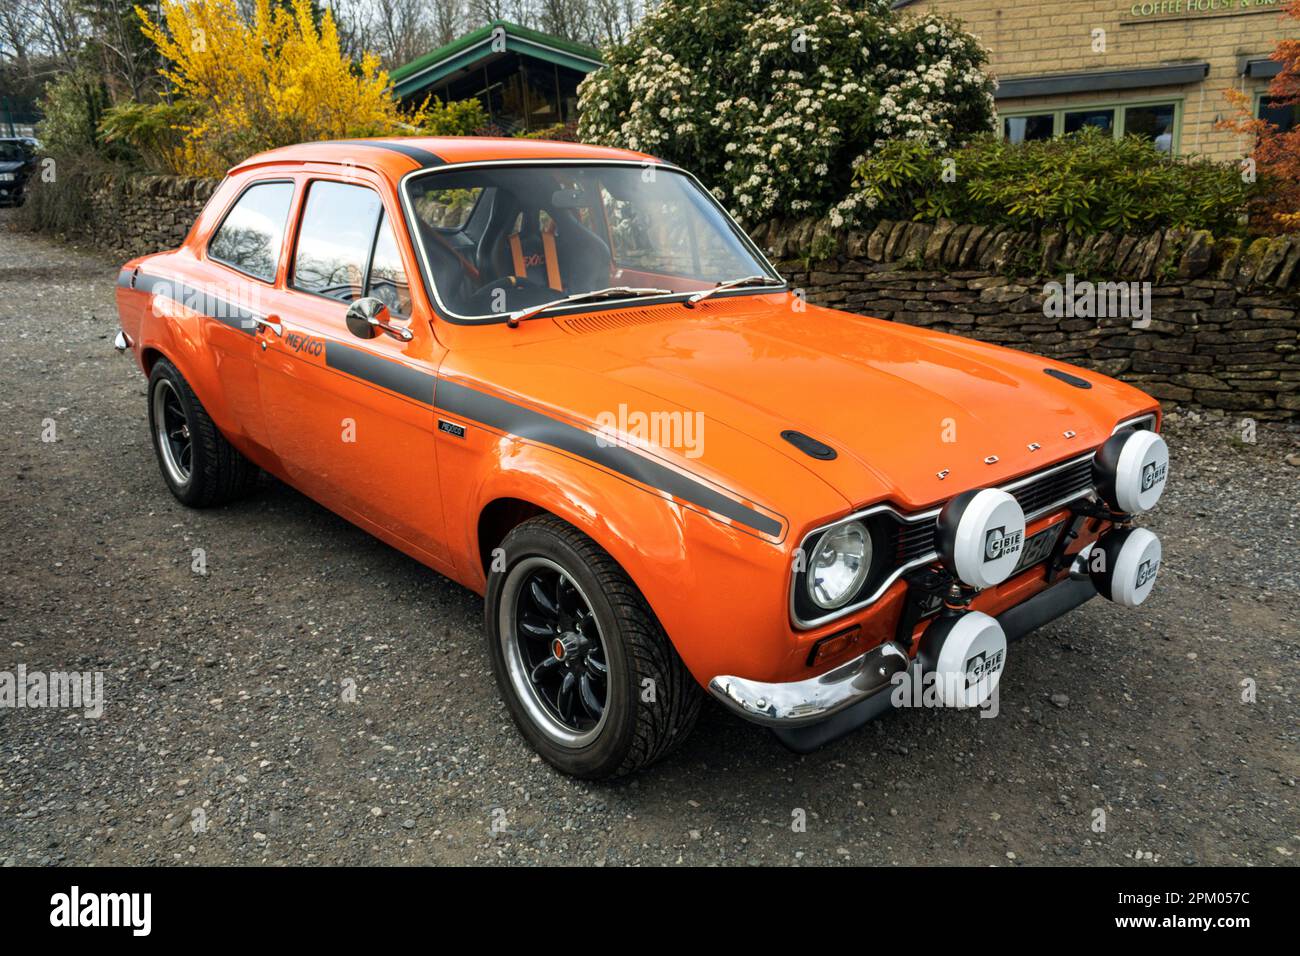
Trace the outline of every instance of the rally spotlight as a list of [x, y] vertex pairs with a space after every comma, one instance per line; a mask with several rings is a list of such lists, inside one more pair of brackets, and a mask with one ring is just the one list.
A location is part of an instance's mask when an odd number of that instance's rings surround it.
[[1162, 436], [1150, 431], [1126, 429], [1111, 436], [1096, 453], [1093, 459], [1093, 477], [1099, 495], [1106, 504], [1120, 513], [1137, 514], [1152, 509], [1161, 497], [1168, 476], [1169, 462], [1168, 448]]
[[1123, 606], [1133, 608], [1143, 603], [1152, 591], [1158, 574], [1162, 555], [1162, 548], [1158, 537], [1147, 528], [1128, 527], [1110, 531], [1102, 535], [1081, 558], [1096, 589], [1104, 597]]
[[991, 588], [1007, 579], [1017, 565], [1024, 544], [1025, 518], [1019, 502], [1007, 492], [993, 488], [959, 493], [944, 506], [937, 519], [937, 551], [943, 563], [960, 581], [974, 588]]
[[935, 686], [945, 706], [957, 708], [977, 707], [989, 698], [998, 685], [1006, 659], [1007, 639], [1003, 629], [995, 618], [978, 611], [962, 612], [950, 610], [933, 621], [922, 636], [918, 654], [923, 674], [933, 673]]

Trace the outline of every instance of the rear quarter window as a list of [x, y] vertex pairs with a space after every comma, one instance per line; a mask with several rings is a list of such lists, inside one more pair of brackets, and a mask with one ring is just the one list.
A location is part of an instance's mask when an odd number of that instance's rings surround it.
[[253, 277], [269, 282], [274, 281], [288, 214], [294, 191], [294, 183], [285, 181], [254, 183], [248, 187], [235, 202], [212, 237], [208, 247], [209, 258], [226, 264]]

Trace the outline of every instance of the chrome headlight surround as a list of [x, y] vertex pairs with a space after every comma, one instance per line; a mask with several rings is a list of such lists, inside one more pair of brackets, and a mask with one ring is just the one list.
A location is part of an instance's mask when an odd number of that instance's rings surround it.
[[[805, 537], [796, 555], [791, 591], [791, 612], [796, 622], [818, 622], [842, 615], [872, 596], [887, 571], [894, 545], [888, 531], [895, 524], [889, 514], [868, 512], [845, 517], [814, 530]], [[840, 591], [824, 599], [816, 595], [816, 571], [827, 566], [824, 559], [831, 548], [844, 555], [857, 551], [857, 560], [842, 574], [848, 578]]]
[[804, 574], [804, 590], [807, 597], [815, 606], [825, 611], [835, 611], [847, 604], [861, 589], [870, 571], [874, 553], [871, 532], [861, 521], [854, 520], [839, 524], [822, 534], [811, 553], [807, 555], [807, 568]]

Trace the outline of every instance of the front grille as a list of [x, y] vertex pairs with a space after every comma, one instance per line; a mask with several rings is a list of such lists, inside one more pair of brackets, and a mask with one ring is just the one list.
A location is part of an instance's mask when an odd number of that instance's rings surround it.
[[898, 560], [900, 564], [909, 563], [936, 550], [935, 542], [936, 528], [933, 519], [909, 524], [900, 524], [896, 535]]
[[1091, 455], [1078, 460], [1045, 476], [1037, 478], [1011, 492], [1018, 501], [1028, 520], [1064, 501], [1081, 497], [1093, 488]]
[[[1088, 455], [1067, 464], [1050, 469], [1044, 474], [1012, 482], [1005, 487], [1019, 502], [1027, 520], [1031, 521], [1066, 502], [1083, 497], [1093, 489], [1092, 456]], [[906, 523], [899, 519], [895, 539], [899, 564], [907, 564], [934, 553], [936, 549], [936, 526], [933, 517]]]

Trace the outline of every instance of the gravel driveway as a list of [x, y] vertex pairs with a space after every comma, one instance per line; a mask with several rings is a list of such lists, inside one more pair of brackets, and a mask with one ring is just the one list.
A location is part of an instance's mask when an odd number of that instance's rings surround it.
[[195, 863], [998, 864], [1295, 864], [1300, 848], [1297, 676], [1300, 672], [1300, 584], [1296, 432], [1261, 425], [1250, 444], [1235, 421], [1175, 415], [1168, 431], [1175, 461], [1170, 490], [1148, 522], [1165, 539], [1164, 572], [1151, 602], [1135, 613], [1096, 600], [1012, 648], [995, 720], [967, 712], [901, 711], [807, 757], [788, 753], [768, 734], [708, 704], [695, 734], [674, 757], [638, 777], [606, 786], [575, 782], [548, 769], [520, 739], [499, 700], [483, 653], [480, 600], [269, 478], [252, 499], [218, 511], [186, 511], [166, 493], [147, 439], [143, 376], [112, 350], [114, 261], [8, 231], [0, 220], [0, 671], [102, 671], [106, 704], [99, 720], [68, 709], [0, 709], [0, 863], [23, 864]]

